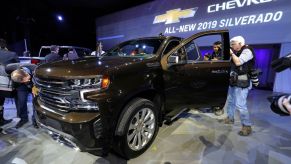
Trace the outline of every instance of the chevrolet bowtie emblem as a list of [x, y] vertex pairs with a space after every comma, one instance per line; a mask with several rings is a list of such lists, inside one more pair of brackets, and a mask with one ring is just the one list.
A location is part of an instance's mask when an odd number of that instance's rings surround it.
[[165, 22], [165, 24], [177, 23], [180, 22], [180, 18], [186, 18], [193, 17], [195, 14], [198, 8], [196, 7], [194, 8], [193, 8], [182, 10], [180, 8], [167, 11], [166, 14], [159, 15], [155, 17], [153, 24]]

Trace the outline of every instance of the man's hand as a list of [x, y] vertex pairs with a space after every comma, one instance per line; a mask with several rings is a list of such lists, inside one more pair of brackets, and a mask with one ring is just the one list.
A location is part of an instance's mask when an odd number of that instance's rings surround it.
[[230, 53], [231, 57], [233, 53], [234, 54], [231, 48], [230, 51]]
[[208, 53], [207, 52], [204, 56], [204, 60], [208, 61], [209, 60], [211, 55]]
[[208, 61], [209, 59], [209, 57], [208, 56], [204, 56], [204, 60]]
[[234, 54], [232, 50], [230, 48], [230, 56], [235, 65], [238, 66], [242, 65], [238, 57]]
[[32, 90], [33, 97], [36, 97], [38, 95], [39, 91], [39, 90], [35, 85], [34, 87], [33, 85]]

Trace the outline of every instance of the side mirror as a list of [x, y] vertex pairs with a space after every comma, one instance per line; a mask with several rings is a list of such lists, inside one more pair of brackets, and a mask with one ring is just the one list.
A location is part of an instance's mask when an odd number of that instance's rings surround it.
[[179, 62], [179, 57], [177, 56], [171, 56], [173, 55], [169, 56], [168, 60], [168, 64], [175, 64]]

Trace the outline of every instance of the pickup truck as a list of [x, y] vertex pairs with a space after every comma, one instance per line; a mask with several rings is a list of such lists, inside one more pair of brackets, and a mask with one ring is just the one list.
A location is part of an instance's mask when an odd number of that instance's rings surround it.
[[[50, 47], [52, 46], [42, 46], [40, 49], [37, 57], [19, 57], [21, 63], [25, 63], [36, 64], [42, 63], [45, 59], [45, 56], [50, 53]], [[82, 58], [85, 56], [90, 56], [91, 50], [87, 48], [74, 46], [59, 46], [59, 55], [62, 56], [63, 56], [68, 53], [69, 49], [73, 49], [78, 55], [81, 59]]]
[[[36, 119], [39, 126], [47, 130], [54, 139], [78, 150], [84, 151], [103, 156], [108, 154], [109, 150], [114, 150], [126, 159], [137, 157], [147, 150], [157, 135], [159, 128], [166, 121], [172, 121], [185, 109], [213, 107], [221, 109], [225, 104], [229, 82], [230, 57], [229, 33], [226, 29], [218, 31], [207, 31], [196, 34], [186, 39], [172, 36], [162, 36], [138, 38], [121, 43], [108, 51], [101, 58], [92, 58], [70, 61], [55, 62], [41, 65], [35, 70], [34, 81], [39, 90], [39, 94], [34, 98], [33, 102], [36, 112]], [[222, 41], [223, 60], [209, 61], [203, 60], [203, 54], [212, 48], [212, 43], [218, 40]]]

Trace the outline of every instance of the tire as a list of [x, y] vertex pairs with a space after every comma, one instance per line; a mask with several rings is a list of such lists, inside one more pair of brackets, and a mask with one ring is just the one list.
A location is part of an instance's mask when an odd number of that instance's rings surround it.
[[125, 158], [128, 159], [134, 158], [140, 155], [148, 149], [154, 140], [158, 132], [159, 127], [158, 124], [158, 112], [153, 102], [146, 99], [140, 98], [136, 98], [129, 102], [125, 107], [120, 117], [120, 122], [117, 130], [122, 132], [120, 137], [116, 137], [115, 144], [116, 147], [114, 149], [118, 151], [116, 152]]

